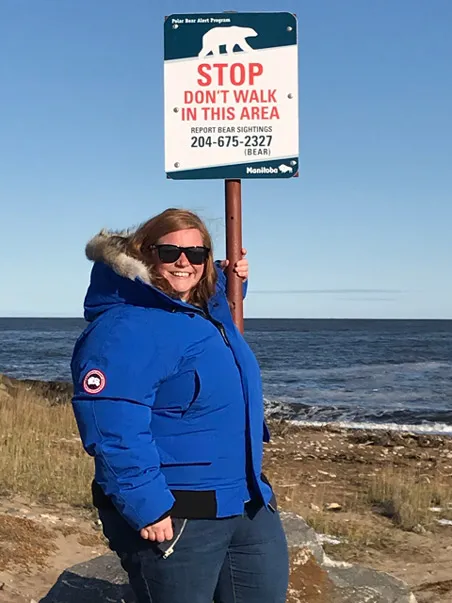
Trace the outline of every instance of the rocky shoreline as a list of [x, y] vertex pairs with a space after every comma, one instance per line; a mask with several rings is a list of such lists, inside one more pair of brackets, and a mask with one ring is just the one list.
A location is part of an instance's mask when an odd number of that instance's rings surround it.
[[[33, 379], [17, 379], [0, 373], [0, 391], [14, 398], [24, 390], [45, 400], [51, 405], [70, 403], [73, 390], [72, 383], [64, 381], [49, 381]], [[398, 433], [402, 431], [410, 435], [410, 430], [405, 427], [399, 430], [395, 427], [390, 429], [385, 425], [374, 426], [367, 428], [362, 424], [358, 427], [353, 424], [348, 425], [345, 423], [321, 422], [317, 425], [313, 422], [299, 422], [296, 403], [290, 403], [268, 400], [266, 404], [266, 417], [271, 421], [282, 421], [299, 425], [303, 428], [311, 427], [330, 430], [341, 429], [351, 429], [355, 430], [387, 433], [394, 432]], [[440, 437], [451, 438], [452, 435], [426, 431], [425, 434], [429, 437]]]

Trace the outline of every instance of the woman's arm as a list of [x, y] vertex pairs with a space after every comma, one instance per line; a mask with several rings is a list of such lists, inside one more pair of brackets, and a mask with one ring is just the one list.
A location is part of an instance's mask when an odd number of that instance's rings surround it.
[[72, 369], [74, 386], [73, 407], [84, 449], [95, 459], [95, 479], [121, 514], [135, 529], [140, 530], [168, 515], [175, 501], [160, 470], [160, 460], [152, 432], [152, 409], [158, 384], [168, 376], [178, 361], [170, 352], [167, 358], [149, 337], [149, 330], [144, 328], [142, 309], [130, 309], [115, 317], [105, 316], [100, 318], [90, 331], [77, 343], [72, 360]]

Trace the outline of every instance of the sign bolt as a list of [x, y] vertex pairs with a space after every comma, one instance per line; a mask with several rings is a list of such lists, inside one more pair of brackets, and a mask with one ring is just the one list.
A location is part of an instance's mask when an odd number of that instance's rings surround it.
[[180, 163], [178, 162], [177, 161], [174, 165], [175, 168], [179, 168], [180, 167]]
[[293, 160], [289, 163], [293, 166], [295, 166], [297, 162], [294, 160]]
[[288, 26], [287, 29], [288, 33], [289, 32], [293, 31], [293, 27], [292, 26]]
[[289, 93], [288, 96], [289, 99], [293, 99], [294, 95], [291, 93]]
[[177, 107], [176, 106], [173, 110], [173, 112], [178, 113], [179, 112], [179, 108]]
[[174, 29], [178, 29], [179, 27], [180, 26], [176, 23], [172, 25], [173, 30]]

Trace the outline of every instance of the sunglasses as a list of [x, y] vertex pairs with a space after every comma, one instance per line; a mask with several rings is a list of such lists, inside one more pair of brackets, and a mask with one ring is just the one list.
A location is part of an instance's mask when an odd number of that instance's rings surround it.
[[162, 263], [175, 263], [179, 258], [183, 252], [189, 262], [194, 265], [201, 265], [206, 261], [210, 252], [209, 248], [202, 246], [183, 247], [167, 244], [162, 244], [160, 245], [151, 245], [149, 248], [157, 250], [159, 258]]

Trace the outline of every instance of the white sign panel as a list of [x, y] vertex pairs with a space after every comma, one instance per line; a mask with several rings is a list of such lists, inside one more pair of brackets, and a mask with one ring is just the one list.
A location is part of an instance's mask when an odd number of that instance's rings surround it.
[[165, 62], [164, 66], [165, 94], [165, 169], [168, 177], [173, 179], [246, 178], [287, 178], [298, 174], [298, 63], [297, 24], [295, 16], [289, 13], [223, 13], [215, 14], [172, 15], [165, 20]]

